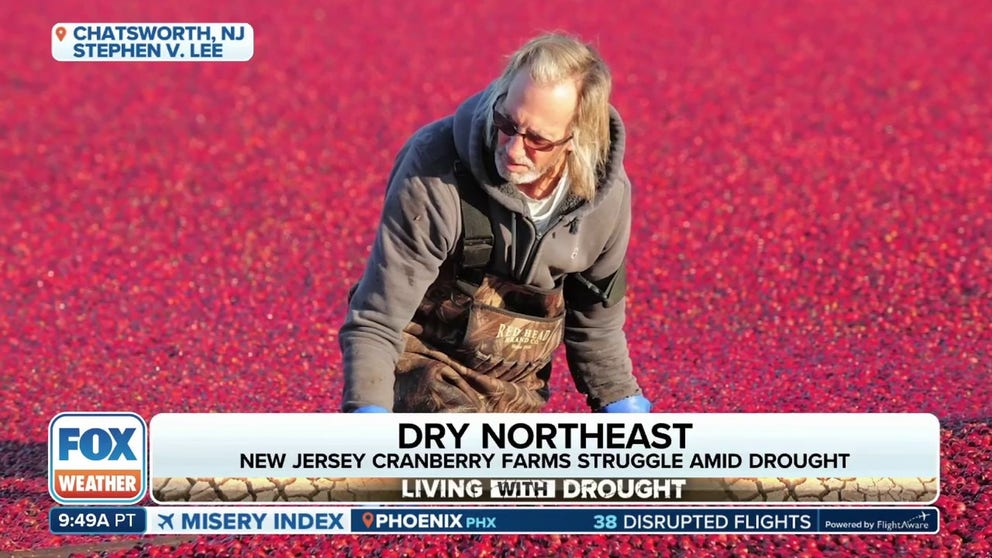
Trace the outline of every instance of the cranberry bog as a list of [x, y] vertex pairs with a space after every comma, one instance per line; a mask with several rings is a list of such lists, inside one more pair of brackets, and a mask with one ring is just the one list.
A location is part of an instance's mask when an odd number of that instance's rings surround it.
[[[0, 360], [4, 387], [0, 410], [0, 553], [26, 556], [565, 555], [573, 556], [882, 555], [986, 556], [991, 552], [992, 476], [988, 464], [992, 440], [992, 243], [992, 10], [986, 1], [725, 3], [720, 1], [479, 3], [420, 2], [268, 4], [263, 2], [134, 4], [56, 0], [39, 9], [13, 2], [1, 6], [0, 191]], [[930, 412], [941, 420], [941, 532], [926, 536], [349, 536], [55, 537], [48, 532], [46, 425], [58, 411], [134, 411], [147, 419], [161, 412], [333, 412], [339, 407], [342, 384], [337, 336], [348, 290], [362, 271], [393, 157], [409, 133], [452, 110], [499, 73], [507, 55], [534, 33], [564, 29], [596, 44], [614, 71], [614, 102], [628, 126], [626, 168], [634, 186], [634, 227], [630, 249], [627, 334], [636, 371], [657, 412]], [[50, 37], [55, 22], [143, 22], [247, 22], [255, 29], [254, 57], [248, 62], [55, 62]], [[559, 354], [548, 412], [585, 412]]]

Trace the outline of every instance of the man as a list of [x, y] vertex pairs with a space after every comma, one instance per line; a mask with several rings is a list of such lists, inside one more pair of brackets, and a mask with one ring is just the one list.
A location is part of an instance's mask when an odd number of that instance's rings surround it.
[[564, 35], [545, 35], [530, 41], [512, 56], [502, 76], [482, 92], [466, 100], [453, 115], [423, 127], [402, 147], [390, 176], [383, 213], [365, 272], [353, 293], [346, 321], [340, 332], [345, 381], [343, 411], [352, 412], [536, 412], [546, 404], [553, 353], [563, 340], [574, 383], [594, 412], [648, 412], [650, 408], [633, 375], [625, 336], [624, 261], [630, 233], [630, 185], [622, 164], [625, 134], [621, 119], [609, 104], [611, 80], [607, 67], [592, 48]]

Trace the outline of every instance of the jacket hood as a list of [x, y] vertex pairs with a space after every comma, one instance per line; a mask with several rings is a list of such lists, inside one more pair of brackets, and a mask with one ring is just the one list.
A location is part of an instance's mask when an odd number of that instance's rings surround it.
[[[467, 164], [475, 178], [491, 198], [509, 209], [527, 215], [523, 196], [515, 186], [506, 182], [499, 174], [495, 166], [493, 150], [486, 145], [485, 121], [492, 107], [483, 101], [489, 98], [492, 84], [484, 90], [467, 99], [459, 106], [454, 115], [453, 129], [455, 146], [460, 159]], [[610, 105], [610, 148], [606, 166], [597, 177], [596, 197], [589, 203], [571, 194], [566, 198], [560, 211], [565, 214], [576, 210], [576, 218], [590, 211], [612, 192], [620, 191], [624, 182], [623, 158], [625, 146], [625, 129], [617, 111]]]

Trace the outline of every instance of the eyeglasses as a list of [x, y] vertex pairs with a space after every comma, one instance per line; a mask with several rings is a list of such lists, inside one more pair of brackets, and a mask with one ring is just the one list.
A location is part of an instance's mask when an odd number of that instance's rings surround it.
[[547, 139], [529, 132], [520, 132], [516, 123], [509, 117], [496, 110], [496, 106], [500, 104], [505, 97], [505, 93], [497, 98], [496, 102], [493, 107], [493, 111], [492, 118], [494, 127], [499, 131], [510, 137], [518, 135], [522, 136], [525, 147], [537, 151], [545, 152], [553, 149], [568, 142], [573, 138], [572, 134], [563, 139], [555, 141]]

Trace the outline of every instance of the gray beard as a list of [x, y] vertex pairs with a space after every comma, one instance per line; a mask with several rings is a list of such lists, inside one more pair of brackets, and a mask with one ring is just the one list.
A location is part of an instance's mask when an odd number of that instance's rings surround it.
[[528, 170], [524, 172], [510, 172], [506, 165], [505, 161], [507, 157], [500, 154], [506, 152], [501, 148], [497, 148], [494, 152], [494, 159], [496, 168], [499, 175], [509, 183], [518, 186], [532, 183], [548, 174], [558, 164], [559, 159], [551, 160], [546, 167], [542, 169], [538, 168]]

